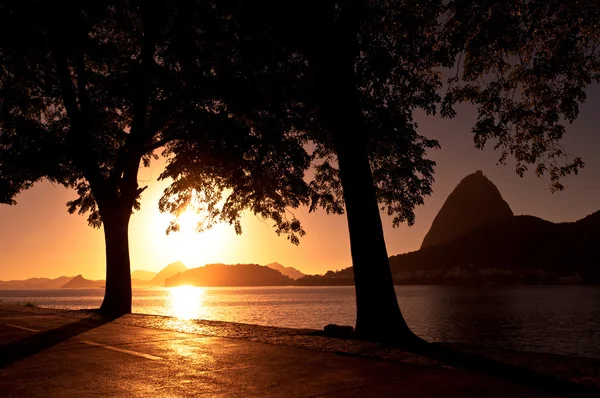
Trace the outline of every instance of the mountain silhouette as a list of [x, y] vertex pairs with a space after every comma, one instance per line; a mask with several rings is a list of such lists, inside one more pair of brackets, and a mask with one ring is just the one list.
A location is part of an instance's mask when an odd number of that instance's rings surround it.
[[[576, 222], [553, 223], [534, 216], [514, 216], [477, 228], [453, 241], [408, 253], [391, 256], [389, 260], [395, 284], [450, 284], [483, 285], [493, 284], [504, 285], [537, 284], [600, 284], [600, 244], [597, 239], [600, 234], [600, 210]], [[308, 275], [296, 281], [297, 285], [327, 286], [354, 285], [352, 267], [337, 272], [329, 271], [324, 275]]]
[[233, 265], [219, 264], [208, 264], [201, 267], [193, 268], [175, 275], [165, 281], [165, 286], [191, 285], [198, 286], [276, 286], [292, 285], [294, 281], [280, 272], [269, 267], [256, 264], [237, 264]]
[[106, 283], [102, 280], [87, 280], [80, 274], [75, 277], [61, 287], [62, 288], [84, 288], [103, 287]]
[[143, 270], [136, 270], [131, 273], [131, 278], [140, 281], [150, 281], [157, 275], [156, 272], [147, 271]]
[[[547, 284], [600, 283], [600, 210], [576, 222], [553, 223], [537, 217], [525, 215], [515, 216], [493, 183], [479, 171], [464, 178], [448, 198], [436, 218], [419, 251], [389, 257], [391, 269], [395, 284]], [[354, 284], [352, 267], [337, 272], [329, 271], [324, 275], [307, 275], [295, 282], [299, 285], [350, 285]]]
[[457, 186], [449, 196], [435, 218], [429, 231], [422, 242], [421, 249], [430, 247], [452, 241], [479, 227], [511, 217], [513, 213], [510, 207], [502, 197], [498, 189], [480, 170], [465, 177]]
[[390, 257], [391, 270], [396, 281], [410, 283], [438, 283], [468, 281], [474, 282], [531, 283], [560, 283], [561, 278], [573, 277], [583, 283], [600, 283], [600, 245], [597, 240], [600, 235], [600, 211], [577, 222], [554, 223], [532, 216], [515, 216], [480, 227], [451, 242], [410, 253]]
[[165, 280], [180, 272], [184, 272], [188, 269], [181, 261], [177, 261], [168, 265], [157, 273], [155, 277], [151, 279], [150, 284], [153, 286], [165, 286]]
[[38, 289], [55, 289], [61, 287], [68, 282], [74, 278], [72, 277], [63, 276], [58, 278], [53, 279], [47, 278], [31, 278], [24, 280], [0, 281], [0, 289], [29, 289], [33, 290]]
[[305, 274], [298, 270], [292, 267], [286, 267], [280, 264], [280, 263], [275, 262], [265, 265], [268, 267], [278, 271], [294, 280], [301, 278], [306, 275]]

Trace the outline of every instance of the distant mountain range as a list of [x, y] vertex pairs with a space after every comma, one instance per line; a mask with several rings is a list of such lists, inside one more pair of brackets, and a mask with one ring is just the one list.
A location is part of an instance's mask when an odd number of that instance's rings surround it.
[[55, 289], [60, 288], [74, 278], [72, 277], [63, 276], [58, 278], [53, 279], [47, 278], [32, 278], [25, 280], [20, 280], [0, 281], [0, 289], [6, 290], [23, 289], [29, 289], [33, 290], [44, 289]]
[[179, 273], [166, 280], [165, 286], [191, 285], [196, 286], [280, 286], [293, 285], [293, 280], [280, 272], [267, 266], [263, 266], [256, 264], [237, 264], [233, 265], [219, 264], [208, 264], [201, 267], [190, 269], [184, 272]]
[[292, 267], [286, 267], [280, 264], [280, 263], [275, 262], [265, 265], [270, 268], [271, 268], [280, 272], [284, 275], [289, 277], [290, 278], [295, 280], [303, 277], [306, 274], [304, 274], [298, 270]]
[[[172, 279], [167, 286], [171, 286], [179, 284], [195, 284], [205, 286], [243, 286], [288, 285], [293, 284], [294, 280], [305, 275], [293, 267], [285, 267], [277, 262], [262, 266], [254, 264], [237, 265], [211, 264], [189, 270], [181, 261], [169, 264], [158, 273], [142, 270], [132, 271], [132, 287], [162, 287], [166, 285], [166, 281]], [[106, 281], [85, 279], [81, 274], [74, 277], [64, 276], [56, 279], [44, 278], [33, 278], [25, 280], [0, 281], [0, 290], [28, 289], [30, 290], [68, 288], [85, 288], [104, 287]]]
[[188, 269], [182, 262], [178, 261], [168, 265], [155, 275], [150, 282], [152, 286], [165, 286], [165, 281], [170, 278], [179, 273], [187, 271]]
[[[479, 171], [465, 177], [451, 193], [433, 222], [420, 250], [389, 257], [395, 284], [466, 284], [475, 285], [498, 284], [600, 284], [600, 211], [576, 222], [554, 223], [532, 216], [523, 215], [515, 216], [495, 185]], [[330, 271], [323, 275], [306, 275], [293, 268], [274, 263], [264, 266], [256, 264], [212, 264], [190, 269], [180, 262], [174, 262], [157, 273], [139, 270], [132, 272], [132, 286], [137, 287], [190, 285], [212, 286], [353, 285], [354, 281], [351, 267], [336, 272]], [[75, 278], [63, 277], [56, 279], [35, 278], [24, 281], [0, 282], [0, 289], [33, 289], [83, 287], [102, 285], [104, 281], [87, 281], [80, 275]]]
[[131, 278], [142, 282], [143, 281], [149, 282], [150, 281], [156, 276], [156, 272], [147, 271], [143, 270], [136, 270], [131, 273]]
[[91, 280], [85, 279], [82, 275], [78, 275], [73, 278], [68, 282], [60, 288], [85, 288], [104, 287], [106, 281], [102, 280]]
[[[470, 284], [474, 285], [497, 284], [600, 284], [600, 211], [590, 215], [576, 222], [554, 223], [532, 216], [514, 216], [497, 189], [480, 171], [464, 178], [449, 197], [437, 216], [419, 251], [389, 257], [395, 284]], [[354, 284], [352, 267], [336, 272], [330, 271], [324, 275], [305, 276], [295, 282], [299, 285], [350, 285]]]
[[[0, 281], [0, 290], [8, 290], [25, 289], [30, 290], [47, 289], [70, 288], [83, 288], [104, 287], [106, 281], [102, 280], [91, 280], [84, 278], [81, 274], [74, 277], [63, 276], [55, 279], [45, 278], [32, 278], [25, 280]], [[182, 262], [176, 262], [166, 266], [158, 273], [141, 270], [132, 271], [132, 287], [160, 287], [164, 286], [164, 280], [178, 273], [188, 269]]]
[[570, 223], [554, 223], [532, 216], [516, 216], [480, 227], [451, 242], [410, 253], [390, 257], [391, 270], [397, 283], [457, 283], [480, 284], [498, 283], [503, 284], [554, 283], [600, 283], [600, 211], [581, 220]]

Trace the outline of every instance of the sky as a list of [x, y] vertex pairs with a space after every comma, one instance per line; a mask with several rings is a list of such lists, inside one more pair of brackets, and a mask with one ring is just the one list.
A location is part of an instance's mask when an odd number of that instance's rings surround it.
[[[480, 170], [495, 184], [516, 215], [528, 214], [556, 222], [576, 221], [600, 209], [600, 108], [600, 87], [594, 86], [587, 90], [588, 99], [575, 123], [568, 126], [563, 145], [570, 153], [582, 157], [586, 165], [579, 175], [564, 179], [565, 191], [550, 194], [548, 179], [538, 179], [531, 171], [523, 178], [516, 176], [513, 165], [496, 165], [500, 154], [490, 149], [479, 151], [474, 148], [470, 131], [476, 120], [475, 109], [469, 105], [458, 107], [458, 117], [451, 120], [416, 114], [420, 134], [439, 140], [442, 149], [432, 151], [427, 155], [437, 162], [432, 196], [426, 198], [424, 205], [416, 208], [416, 225], [392, 228], [391, 218], [382, 214], [388, 254], [393, 255], [418, 250], [434, 218], [455, 186], [467, 175]], [[189, 225], [182, 232], [164, 235], [171, 216], [158, 212], [158, 201], [167, 182], [155, 182], [163, 166], [163, 159], [148, 169], [140, 169], [140, 185], [150, 186], [142, 195], [142, 209], [131, 217], [129, 237], [132, 270], [140, 269], [157, 272], [171, 262], [182, 260], [189, 268], [211, 263], [253, 263], [264, 264], [275, 262], [294, 267], [307, 274], [319, 274], [348, 267], [351, 263], [349, 240], [345, 216], [328, 215], [323, 211], [309, 214], [304, 207], [293, 212], [302, 222], [307, 234], [298, 246], [292, 245], [284, 236], [278, 237], [270, 223], [247, 213], [242, 219], [243, 235], [237, 236], [230, 225], [219, 225], [209, 232], [195, 233]], [[85, 216], [68, 214], [65, 203], [76, 197], [74, 192], [47, 182], [42, 182], [16, 197], [17, 206], [0, 205], [0, 280], [83, 275], [87, 279], [105, 279], [104, 239], [102, 230], [88, 227]]]

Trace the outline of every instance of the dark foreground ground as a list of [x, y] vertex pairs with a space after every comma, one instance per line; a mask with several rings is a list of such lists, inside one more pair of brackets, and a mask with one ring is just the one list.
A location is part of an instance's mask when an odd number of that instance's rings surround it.
[[[163, 397], [196, 396], [343, 397], [536, 397], [559, 396], [600, 396], [597, 361], [530, 354], [520, 357], [527, 367], [517, 366], [519, 355], [494, 352], [483, 355], [473, 349], [440, 346], [420, 353], [412, 353], [372, 343], [318, 336], [315, 331], [264, 327], [221, 322], [187, 321], [171, 318], [141, 315], [130, 315], [111, 321], [86, 312], [49, 310], [12, 306], [0, 306], [0, 397], [34, 397], [142, 396]], [[553, 374], [548, 373], [548, 366], [557, 370]]]

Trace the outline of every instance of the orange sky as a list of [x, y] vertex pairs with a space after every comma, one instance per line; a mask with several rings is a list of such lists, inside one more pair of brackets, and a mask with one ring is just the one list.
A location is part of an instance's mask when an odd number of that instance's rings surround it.
[[[418, 249], [435, 216], [448, 195], [463, 177], [479, 169], [497, 185], [504, 198], [516, 214], [530, 214], [554, 221], [574, 221], [600, 209], [600, 135], [597, 130], [600, 123], [600, 87], [594, 86], [588, 93], [588, 101], [582, 108], [578, 121], [570, 127], [563, 145], [572, 153], [583, 157], [587, 167], [579, 175], [565, 180], [566, 190], [555, 194], [549, 194], [547, 180], [539, 180], [530, 173], [523, 179], [517, 178], [512, 167], [496, 166], [497, 154], [490, 150], [478, 151], [474, 149], [469, 131], [475, 120], [475, 113], [469, 105], [459, 108], [459, 117], [450, 121], [432, 117], [417, 116], [421, 134], [440, 140], [442, 148], [429, 154], [437, 163], [433, 196], [426, 199], [425, 206], [418, 207], [416, 225], [392, 229], [390, 218], [383, 216], [388, 253], [392, 255]], [[292, 245], [284, 238], [276, 235], [270, 225], [247, 213], [243, 220], [244, 235], [236, 236], [231, 226], [221, 225], [208, 232], [196, 234], [190, 230], [168, 236], [164, 232], [171, 217], [158, 212], [157, 203], [165, 184], [155, 182], [162, 166], [157, 162], [151, 169], [141, 169], [140, 180], [149, 186], [142, 198], [142, 210], [133, 215], [130, 227], [130, 246], [132, 270], [141, 269], [158, 271], [170, 262], [181, 260], [190, 268], [212, 262], [235, 263], [243, 262], [264, 264], [276, 261], [308, 273], [319, 273], [344, 268], [351, 264], [345, 216], [327, 215], [321, 211], [309, 215], [305, 208], [296, 212], [307, 232], [299, 246]], [[16, 197], [18, 206], [0, 205], [0, 280], [83, 274], [86, 278], [103, 279], [105, 275], [103, 238], [102, 231], [88, 227], [85, 218], [67, 213], [65, 203], [75, 197], [74, 192], [44, 182]]]

